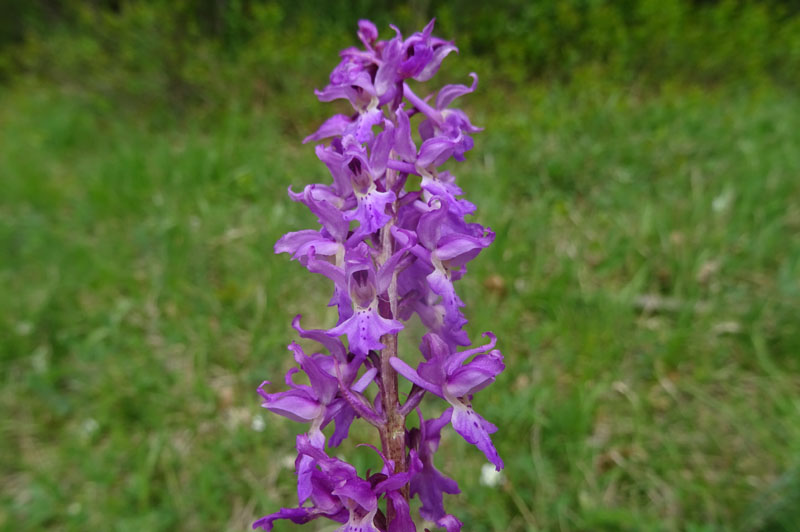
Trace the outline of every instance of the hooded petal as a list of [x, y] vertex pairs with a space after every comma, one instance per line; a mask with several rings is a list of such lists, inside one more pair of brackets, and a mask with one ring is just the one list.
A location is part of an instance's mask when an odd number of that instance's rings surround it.
[[304, 390], [300, 389], [295, 389], [287, 391], [271, 394], [261, 393], [264, 400], [262, 406], [272, 412], [277, 414], [299, 422], [308, 422], [320, 416], [323, 410], [322, 405], [312, 396]]
[[[424, 141], [421, 145], [416, 163], [418, 167], [425, 168], [431, 168], [439, 166], [456, 153], [462, 140], [462, 135], [458, 134], [455, 138], [451, 138], [443, 136], [434, 136]], [[462, 149], [461, 152], [466, 151]]]
[[378, 31], [374, 23], [365, 19], [358, 20], [358, 37], [368, 49], [374, 43], [378, 36]]
[[455, 233], [451, 233], [442, 237], [437, 244], [436, 252], [436, 256], [439, 260], [446, 261], [454, 268], [460, 268], [479, 254], [481, 250], [487, 247], [493, 242], [495, 235], [490, 228], [486, 228], [486, 235], [479, 237], [475, 237], [470, 235]]
[[479, 355], [473, 359], [470, 363], [460, 368], [447, 377], [447, 383], [445, 384], [446, 392], [450, 395], [457, 397], [461, 397], [475, 393], [487, 386], [494, 381], [496, 376], [505, 368], [502, 357], [497, 350], [493, 350], [493, 354], [487, 355]]
[[306, 256], [310, 248], [314, 247], [317, 253], [324, 256], [331, 256], [336, 254], [340, 246], [337, 242], [323, 236], [319, 231], [311, 230], [300, 230], [302, 231], [290, 232], [281, 237], [274, 246], [274, 250], [276, 254], [285, 253], [290, 253], [293, 259], [299, 259]]
[[439, 43], [434, 44], [433, 54], [431, 59], [427, 64], [413, 79], [423, 82], [432, 78], [438, 70], [445, 57], [450, 53], [454, 51], [458, 51], [457, 47], [451, 43], [436, 39]]
[[462, 527], [462, 523], [458, 519], [453, 516], [448, 514], [442, 518], [436, 521], [437, 526], [441, 528], [445, 528], [446, 532], [460, 532]]
[[330, 403], [336, 395], [338, 391], [338, 383], [335, 377], [323, 370], [320, 366], [317, 361], [305, 354], [299, 344], [292, 342], [288, 348], [294, 353], [295, 361], [299, 364], [308, 377], [312, 388], [318, 399], [321, 404], [326, 405]]

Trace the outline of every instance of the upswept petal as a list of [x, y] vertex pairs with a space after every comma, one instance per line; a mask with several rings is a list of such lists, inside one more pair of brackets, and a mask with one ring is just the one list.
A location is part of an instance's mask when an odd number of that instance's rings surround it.
[[342, 343], [339, 339], [330, 337], [324, 330], [318, 329], [304, 329], [300, 326], [300, 322], [302, 315], [297, 314], [292, 322], [292, 326], [302, 338], [311, 339], [321, 344], [336, 358], [342, 362], [345, 362], [347, 353]]
[[459, 84], [454, 84], [446, 85], [440, 89], [436, 99], [436, 108], [442, 110], [447, 107], [455, 99], [466, 94], [472, 93], [476, 88], [478, 80], [478, 76], [474, 72], [469, 74], [473, 81], [470, 87]]
[[304, 390], [297, 389], [271, 394], [264, 393], [260, 387], [259, 392], [265, 401], [261, 405], [272, 412], [296, 421], [306, 423], [318, 417], [322, 414], [324, 407], [312, 396]]
[[351, 117], [341, 114], [336, 114], [328, 119], [320, 126], [316, 132], [306, 137], [303, 141], [304, 144], [309, 142], [343, 134], [347, 127], [352, 124], [353, 120]]
[[413, 79], [423, 82], [432, 78], [438, 70], [445, 57], [454, 51], [458, 53], [458, 49], [454, 44], [438, 39], [432, 39], [435, 41], [432, 58], [422, 70]]
[[486, 228], [486, 232], [484, 236], [476, 237], [469, 235], [456, 233], [452, 233], [442, 236], [438, 242], [435, 254], [439, 260], [446, 261], [454, 268], [460, 268], [479, 254], [481, 250], [487, 247], [493, 242], [495, 235], [491, 228]]

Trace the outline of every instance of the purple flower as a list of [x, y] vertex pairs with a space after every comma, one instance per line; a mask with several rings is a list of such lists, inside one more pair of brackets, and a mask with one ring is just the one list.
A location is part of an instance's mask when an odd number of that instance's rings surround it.
[[[290, 199], [306, 206], [316, 218], [319, 226], [286, 233], [275, 245], [275, 253], [287, 253], [309, 271], [327, 277], [334, 287], [328, 305], [336, 308], [337, 318], [319, 329], [304, 329], [297, 315], [291, 325], [302, 339], [316, 341], [327, 353], [306, 354], [294, 341], [289, 347], [298, 366], [286, 373], [287, 390], [268, 394], [263, 385], [258, 389], [266, 409], [309, 426], [296, 439], [297, 508], [284, 508], [255, 522], [253, 527], [271, 531], [274, 521], [287, 520], [300, 524], [322, 517], [341, 523], [338, 532], [415, 532], [408, 496], [421, 499], [420, 515], [449, 532], [460, 532], [462, 522], [445, 511], [443, 493], [456, 494], [459, 486], [433, 466], [442, 428], [449, 424], [467, 441], [477, 446], [499, 470], [504, 465], [488, 436], [498, 429], [472, 410], [473, 395], [493, 382], [504, 366], [493, 335], [486, 346], [458, 351], [471, 345], [455, 283], [466, 274], [466, 265], [494, 241], [492, 230], [466, 220], [477, 208], [463, 196], [453, 174], [438, 168], [451, 158], [461, 161], [474, 144], [471, 135], [478, 131], [463, 111], [449, 107], [456, 98], [474, 92], [478, 78], [472, 73], [472, 85], [445, 85], [435, 96], [419, 97], [408, 83], [428, 81], [456, 46], [432, 35], [434, 21], [406, 39], [393, 25], [394, 37], [381, 41], [374, 23], [361, 19], [357, 32], [363, 48], [345, 48], [324, 89], [315, 91], [320, 101], [348, 100], [353, 111], [332, 116], [302, 142], [319, 142], [314, 151], [331, 175], [327, 183], [308, 184], [298, 193], [289, 188]], [[326, 448], [339, 446], [349, 436], [351, 424], [359, 417], [378, 429], [382, 446], [379, 472], [361, 478], [352, 465], [326, 454]], [[422, 360], [415, 369], [397, 356], [398, 335], [415, 313], [427, 330], [420, 348]], [[425, 394], [442, 398], [448, 406], [438, 418], [421, 419], [419, 428], [407, 429], [404, 419], [419, 406]], [[401, 401], [396, 382], [398, 374], [414, 383], [406, 399]], [[373, 383], [375, 394], [366, 393]]]
[[[471, 398], [473, 394], [489, 385], [504, 368], [502, 353], [494, 348], [497, 340], [492, 333], [486, 332], [491, 341], [483, 346], [458, 353], [450, 353], [445, 342], [432, 333], [427, 334], [424, 344], [427, 351], [426, 360], [415, 370], [399, 358], [393, 357], [390, 362], [393, 368], [400, 374], [418, 386], [448, 401], [453, 407], [451, 422], [452, 426], [466, 441], [477, 446], [495, 466], [498, 471], [504, 467], [503, 463], [492, 443], [489, 434], [496, 432], [497, 428], [483, 418], [472, 409]], [[475, 356], [469, 363], [464, 364], [471, 356]]]
[[436, 522], [446, 516], [443, 504], [443, 493], [454, 494], [460, 493], [457, 483], [440, 472], [433, 466], [433, 457], [439, 445], [441, 429], [451, 421], [452, 408], [448, 408], [439, 418], [424, 420], [419, 412], [420, 428], [410, 430], [411, 448], [417, 448], [422, 465], [422, 469], [411, 479], [410, 492], [412, 496], [419, 496], [422, 503], [419, 514], [425, 519]]

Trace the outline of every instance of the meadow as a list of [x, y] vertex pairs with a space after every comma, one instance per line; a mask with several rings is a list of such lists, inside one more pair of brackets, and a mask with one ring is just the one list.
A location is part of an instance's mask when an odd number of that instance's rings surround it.
[[[437, 467], [457, 480], [463, 492], [445, 501], [469, 531], [791, 531], [800, 520], [800, 117], [800, 95], [779, 83], [696, 85], [683, 82], [644, 88], [587, 73], [587, 79], [516, 82], [485, 76], [465, 107], [484, 128], [466, 162], [451, 168], [478, 209], [476, 220], [497, 232], [496, 243], [473, 262], [461, 288], [472, 339], [487, 329], [496, 332], [507, 366], [491, 393], [480, 397], [476, 409], [501, 428], [493, 438], [507, 466], [496, 485], [480, 481], [484, 457], [451, 431], [444, 431]], [[263, 411], [255, 389], [265, 379], [277, 381], [292, 362], [285, 345], [295, 338], [289, 322], [299, 312], [308, 324], [328, 325], [328, 283], [271, 250], [284, 232], [313, 226], [314, 218], [286, 197], [287, 186], [327, 180], [326, 169], [300, 141], [329, 110], [310, 91], [323, 76], [271, 106], [234, 99], [211, 113], [197, 107], [171, 115], [148, 113], [48, 82], [26, 79], [0, 87], [0, 531], [97, 531], [246, 530], [255, 518], [294, 503], [293, 440], [301, 426]], [[341, 449], [364, 467], [376, 467], [368, 450]], [[401, 349], [415, 350], [414, 327]], [[320, 522], [305, 529], [333, 531], [336, 527]]]

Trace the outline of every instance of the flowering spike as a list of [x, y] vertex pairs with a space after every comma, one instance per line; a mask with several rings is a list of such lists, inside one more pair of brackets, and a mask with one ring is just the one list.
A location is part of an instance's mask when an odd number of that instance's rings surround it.
[[[297, 508], [284, 508], [255, 522], [253, 527], [271, 531], [274, 521], [287, 520], [300, 524], [323, 517], [340, 523], [339, 532], [416, 532], [409, 497], [419, 497], [419, 516], [450, 532], [460, 532], [462, 523], [444, 509], [444, 494], [459, 494], [458, 484], [433, 466], [443, 429], [449, 425], [499, 469], [504, 466], [489, 436], [498, 429], [472, 409], [474, 395], [491, 384], [505, 367], [493, 333], [487, 344], [471, 348], [456, 284], [466, 272], [466, 265], [495, 240], [491, 229], [464, 220], [477, 208], [464, 198], [453, 174], [439, 167], [451, 159], [462, 160], [473, 145], [472, 134], [480, 131], [462, 110], [449, 107], [459, 98], [475, 92], [478, 78], [473, 72], [471, 85], [450, 84], [427, 96], [415, 83], [430, 80], [448, 54], [458, 49], [451, 43], [433, 36], [434, 20], [406, 39], [396, 27], [389, 40], [380, 40], [374, 23], [360, 19], [357, 32], [364, 49], [346, 48], [325, 87], [314, 92], [321, 101], [345, 99], [354, 107], [351, 114], [334, 114], [302, 142], [317, 142], [315, 153], [331, 174], [329, 183], [307, 185], [298, 193], [289, 188], [289, 198], [306, 206], [315, 215], [320, 226], [287, 233], [274, 245], [275, 253], [287, 253], [311, 272], [326, 276], [334, 286], [329, 305], [337, 308], [338, 320], [318, 329], [303, 329], [298, 314], [291, 324], [301, 338], [317, 342], [324, 351], [307, 354], [297, 342], [289, 345], [297, 365], [285, 374], [286, 391], [267, 393], [264, 382], [258, 390], [266, 409], [308, 426], [296, 439]], [[380, 472], [361, 478], [351, 464], [326, 452], [347, 440], [351, 424], [359, 418], [376, 427], [383, 448], [376, 449]], [[397, 335], [416, 312], [426, 329], [416, 363], [408, 353], [398, 353]], [[417, 408], [426, 393], [443, 399], [443, 413], [425, 420]], [[419, 428], [407, 429], [406, 418], [415, 409], [419, 416]], [[411, 390], [402, 403], [398, 375]]]

